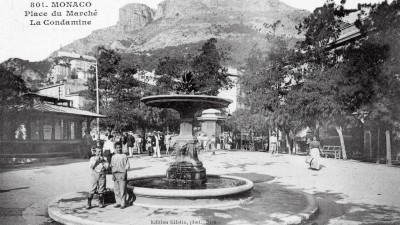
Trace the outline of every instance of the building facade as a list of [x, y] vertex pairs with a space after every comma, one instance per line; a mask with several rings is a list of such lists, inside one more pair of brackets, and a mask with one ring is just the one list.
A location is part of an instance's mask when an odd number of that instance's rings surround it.
[[62, 82], [66, 80], [73, 79], [79, 79], [87, 81], [87, 79], [93, 76], [92, 68], [96, 66], [96, 58], [91, 56], [85, 55], [75, 54], [77, 53], [61, 52], [60, 50], [54, 58], [53, 64], [47, 76], [49, 81], [54, 84]]
[[90, 130], [90, 123], [96, 118], [104, 118], [105, 116], [87, 111], [81, 110], [71, 107], [70, 100], [46, 96], [33, 93], [29, 93], [24, 96], [31, 99], [32, 103], [29, 109], [3, 114], [0, 121], [0, 158], [30, 158], [53, 157], [65, 155], [73, 156], [77, 155], [80, 150], [80, 144], [85, 130]]

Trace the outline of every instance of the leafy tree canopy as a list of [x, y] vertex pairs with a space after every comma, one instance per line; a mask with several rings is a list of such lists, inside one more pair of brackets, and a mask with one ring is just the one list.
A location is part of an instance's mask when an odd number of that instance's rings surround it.
[[[97, 61], [99, 90], [100, 113], [107, 115], [108, 117], [102, 120], [102, 125], [110, 129], [121, 130], [131, 130], [139, 127], [143, 130], [150, 129], [158, 129], [162, 126], [168, 123], [174, 123], [177, 119], [177, 115], [169, 110], [163, 109], [158, 109], [146, 106], [139, 101], [142, 97], [153, 94], [153, 88], [135, 79], [133, 76], [138, 70], [137, 63], [122, 60], [121, 55], [116, 51], [104, 48], [99, 48]], [[95, 108], [96, 92], [96, 77], [88, 78], [89, 96], [93, 101], [85, 106], [93, 111]], [[94, 74], [96, 68], [92, 68]]]
[[13, 72], [5, 68], [4, 66], [0, 65], [0, 114], [9, 112], [14, 110], [18, 110], [25, 107], [29, 107], [29, 102], [20, 95], [28, 91], [28, 89], [25, 84], [24, 80], [20, 77], [13, 74]]
[[220, 88], [229, 87], [232, 85], [227, 73], [227, 69], [222, 66], [222, 62], [226, 59], [224, 53], [218, 50], [216, 46], [217, 39], [211, 38], [203, 45], [199, 51], [199, 54], [194, 56], [190, 55], [187, 55], [179, 57], [165, 57], [161, 59], [155, 73], [162, 75], [157, 84], [160, 88], [164, 88], [164, 91], [172, 91], [176, 93], [187, 94], [195, 94], [218, 95]]

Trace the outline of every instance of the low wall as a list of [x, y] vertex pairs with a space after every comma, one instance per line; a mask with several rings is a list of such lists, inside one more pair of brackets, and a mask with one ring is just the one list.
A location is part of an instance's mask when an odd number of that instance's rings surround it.
[[70, 157], [74, 157], [78, 156], [80, 145], [79, 141], [58, 141], [40, 142], [28, 141], [24, 142], [18, 141], [4, 141], [0, 143], [0, 164], [12, 164], [29, 163], [39, 161], [45, 158]]

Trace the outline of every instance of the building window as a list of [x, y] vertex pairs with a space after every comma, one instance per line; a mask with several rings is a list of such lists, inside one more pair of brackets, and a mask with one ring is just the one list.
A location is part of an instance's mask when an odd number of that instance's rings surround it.
[[87, 130], [87, 121], [86, 120], [82, 122], [82, 137], [81, 138], [84, 136], [86, 131], [88, 131], [90, 134], [90, 130]]
[[70, 122], [70, 128], [71, 126], [70, 135], [70, 139], [72, 140], [76, 139], [76, 134], [77, 122]]
[[47, 124], [43, 126], [43, 134], [44, 136], [43, 135], [44, 140], [52, 140], [52, 133], [53, 129], [52, 125]]
[[68, 140], [69, 138], [68, 133], [69, 121], [63, 120], [62, 119], [63, 129], [63, 138], [64, 140]]
[[15, 131], [15, 140], [26, 140], [27, 137], [26, 132], [26, 128], [25, 123], [22, 123], [18, 125]]
[[63, 136], [63, 129], [62, 120], [57, 120], [55, 124], [55, 140], [61, 140]]
[[31, 140], [39, 140], [39, 121], [32, 121], [31, 123], [30, 121], [31, 133]]

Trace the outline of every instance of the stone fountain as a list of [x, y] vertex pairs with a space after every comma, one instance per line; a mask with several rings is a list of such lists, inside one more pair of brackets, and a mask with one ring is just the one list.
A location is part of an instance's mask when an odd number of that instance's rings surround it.
[[167, 178], [171, 184], [175, 184], [179, 186], [186, 187], [193, 189], [197, 188], [201, 188], [206, 181], [206, 170], [203, 166], [203, 164], [198, 158], [196, 147], [197, 140], [193, 133], [194, 114], [198, 111], [210, 108], [223, 108], [228, 106], [232, 102], [229, 100], [213, 96], [197, 95], [160, 95], [142, 98], [141, 101], [147, 105], [160, 108], [171, 108], [179, 112], [181, 118], [180, 123], [180, 132], [173, 147], [176, 153], [175, 161], [170, 166], [167, 170]]
[[[211, 108], [223, 108], [228, 106], [232, 102], [230, 100], [214, 96], [198, 95], [159, 95], [141, 98], [141, 102], [149, 106], [161, 108], [170, 108], [179, 112], [180, 116], [180, 132], [177, 138], [174, 147], [176, 154], [174, 160], [166, 171], [166, 175], [149, 176], [130, 179], [128, 182], [128, 188], [135, 194], [136, 198], [134, 204], [149, 207], [159, 207], [163, 200], [167, 199], [167, 203], [164, 206], [194, 207], [210, 207], [221, 205], [221, 198], [223, 198], [223, 206], [240, 203], [243, 200], [248, 200], [249, 196], [245, 194], [243, 198], [237, 196], [245, 193], [249, 193], [253, 188], [253, 183], [249, 180], [239, 177], [216, 175], [207, 175], [203, 163], [199, 160], [197, 152], [198, 143], [196, 138], [193, 133], [194, 114], [198, 111]], [[183, 199], [191, 199], [185, 206]], [[215, 204], [210, 201], [210, 199], [216, 200]], [[176, 200], [176, 204], [170, 204]], [[205, 206], [204, 201], [208, 201]], [[233, 201], [228, 200], [232, 197]]]

